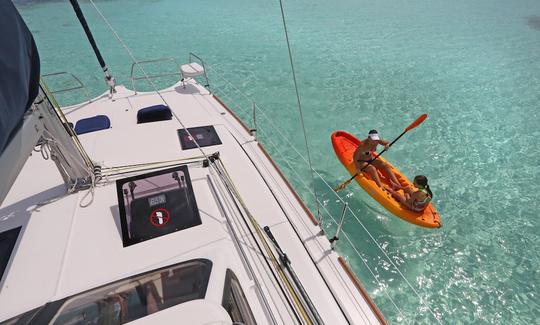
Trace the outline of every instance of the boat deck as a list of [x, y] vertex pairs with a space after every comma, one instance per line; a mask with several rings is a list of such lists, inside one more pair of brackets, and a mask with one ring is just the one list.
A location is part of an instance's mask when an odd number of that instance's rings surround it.
[[[107, 115], [112, 127], [78, 136], [90, 158], [104, 168], [178, 160], [203, 160], [200, 149], [182, 149], [178, 134], [178, 129], [213, 125], [222, 143], [202, 148], [206, 156], [218, 152], [222, 164], [234, 184], [238, 197], [233, 197], [214, 168], [194, 163], [188, 166], [192, 185], [202, 224], [129, 246], [124, 248], [115, 179], [104, 177], [95, 187], [92, 195], [88, 190], [66, 195], [62, 179], [52, 160], [44, 160], [39, 153], [34, 153], [29, 159], [0, 209], [0, 232], [22, 226], [15, 248], [0, 284], [0, 320], [4, 320], [45, 304], [127, 277], [195, 258], [208, 258], [213, 265], [205, 300], [221, 306], [226, 269], [232, 269], [239, 279], [257, 323], [296, 324], [297, 319], [272, 270], [268, 251], [260, 250], [263, 240], [252, 234], [258, 232], [252, 224], [246, 223], [246, 216], [251, 215], [260, 227], [269, 226], [278, 242], [291, 261], [292, 266], [323, 321], [329, 324], [377, 324], [384, 321], [368, 297], [364, 296], [341, 258], [333, 250], [314, 219], [291, 189], [262, 147], [217, 97], [195, 82], [189, 81], [185, 88], [179, 83], [160, 92], [173, 114], [172, 120], [137, 124], [137, 112], [142, 108], [165, 103], [156, 92], [136, 93], [120, 86], [112, 99], [105, 94], [90, 102], [62, 109], [67, 118], [75, 124], [78, 120], [98, 115]], [[257, 288], [259, 284], [271, 311], [265, 310], [265, 302]], [[243, 202], [246, 207], [234, 208]], [[254, 281], [250, 272], [254, 274], [258, 282]]]

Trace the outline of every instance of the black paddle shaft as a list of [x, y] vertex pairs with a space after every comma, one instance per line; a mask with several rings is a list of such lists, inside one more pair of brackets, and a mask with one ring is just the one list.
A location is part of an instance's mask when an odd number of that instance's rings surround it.
[[[371, 160], [367, 162], [367, 165], [363, 167], [360, 171], [354, 174], [347, 182], [349, 182], [355, 178], [361, 172], [365, 170], [368, 166], [372, 164], [372, 162], [378, 159], [383, 153], [387, 151], [387, 148], [386, 148], [380, 152], [376, 157]], [[395, 139], [388, 145], [388, 149], [406, 133], [409, 131], [407, 130], [405, 130]]]

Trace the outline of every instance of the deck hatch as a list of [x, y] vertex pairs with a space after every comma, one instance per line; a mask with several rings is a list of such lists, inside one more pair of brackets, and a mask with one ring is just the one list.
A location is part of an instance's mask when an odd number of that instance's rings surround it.
[[2, 279], [4, 271], [6, 269], [10, 259], [10, 257], [14, 248], [19, 234], [22, 227], [19, 227], [0, 233], [0, 280]]
[[[208, 126], [188, 128], [189, 133], [195, 138], [200, 147], [203, 147], [222, 144], [222, 143], [214, 127], [211, 125]], [[197, 146], [185, 129], [178, 129], [178, 135], [180, 140], [181, 146], [183, 150], [197, 148]]]
[[49, 303], [35, 310], [16, 317], [1, 323], [6, 325], [23, 323], [28, 324], [124, 324], [189, 301], [205, 298], [213, 265], [212, 261], [205, 259], [195, 259], [154, 270], [117, 281], [59, 300]]
[[169, 169], [122, 179], [116, 182], [123, 241], [124, 247], [202, 224], [193, 191], [187, 165], [183, 165]]

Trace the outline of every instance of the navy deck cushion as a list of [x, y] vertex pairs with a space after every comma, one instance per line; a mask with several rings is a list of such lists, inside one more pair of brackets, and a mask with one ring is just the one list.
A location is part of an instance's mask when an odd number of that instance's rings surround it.
[[108, 117], [104, 115], [98, 115], [93, 117], [82, 119], [77, 122], [75, 126], [75, 132], [78, 134], [82, 134], [101, 130], [110, 128], [110, 121]]
[[152, 122], [167, 120], [172, 120], [172, 113], [169, 107], [164, 105], [155, 105], [153, 106], [147, 107], [139, 110], [137, 114], [137, 124]]

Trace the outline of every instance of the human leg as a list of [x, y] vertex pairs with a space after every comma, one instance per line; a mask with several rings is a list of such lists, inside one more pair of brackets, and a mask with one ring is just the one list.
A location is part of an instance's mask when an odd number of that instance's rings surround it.
[[392, 188], [389, 186], [385, 185], [384, 187], [396, 200], [402, 204], [407, 204], [405, 203], [407, 199], [406, 197], [406, 194], [404, 195], [396, 191]]
[[365, 168], [365, 172], [366, 170], [370, 175], [371, 177], [376, 183], [379, 187], [382, 187], [382, 183], [378, 175], [377, 170], [373, 165], [368, 165], [366, 168], [367, 163], [363, 163], [362, 169], [363, 168]]
[[389, 165], [379, 160], [373, 162], [373, 165], [377, 168], [384, 170], [390, 179], [391, 184], [394, 189], [401, 189], [403, 188]]

